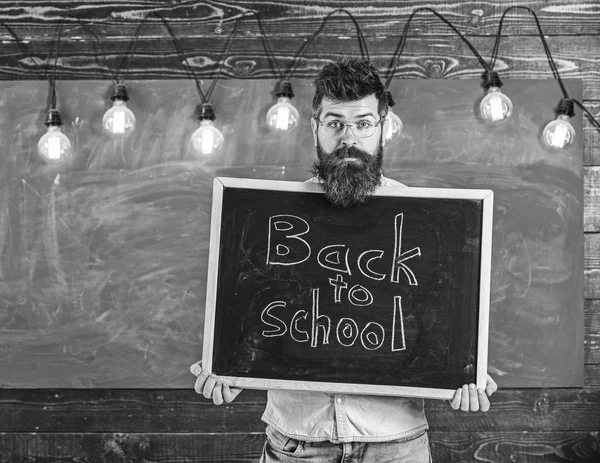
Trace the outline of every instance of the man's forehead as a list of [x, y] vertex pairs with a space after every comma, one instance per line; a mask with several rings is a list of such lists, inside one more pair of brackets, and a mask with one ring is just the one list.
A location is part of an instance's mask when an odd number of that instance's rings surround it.
[[373, 94], [358, 100], [348, 101], [335, 101], [325, 97], [322, 100], [322, 109], [321, 114], [325, 117], [329, 114], [333, 114], [351, 118], [360, 115], [367, 115], [369, 114], [375, 116], [378, 114], [378, 100]]

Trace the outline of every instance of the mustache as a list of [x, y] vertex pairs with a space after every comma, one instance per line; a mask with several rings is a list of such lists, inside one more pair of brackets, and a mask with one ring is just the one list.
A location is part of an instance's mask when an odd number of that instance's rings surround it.
[[366, 152], [354, 146], [344, 146], [336, 149], [332, 152], [333, 157], [337, 159], [352, 158], [356, 158], [361, 160], [367, 163], [372, 157]]

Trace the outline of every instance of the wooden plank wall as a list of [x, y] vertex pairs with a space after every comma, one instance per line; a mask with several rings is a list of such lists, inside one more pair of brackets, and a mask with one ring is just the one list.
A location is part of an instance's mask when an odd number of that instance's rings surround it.
[[[325, 15], [341, 5], [333, 0], [239, 1], [142, 1], [109, 2], [101, 0], [69, 1], [30, 0], [0, 2], [0, 19], [26, 41], [31, 56], [25, 59], [10, 35], [1, 27], [0, 79], [44, 79], [53, 65], [52, 47], [62, 18], [72, 14], [64, 23], [56, 71], [57, 79], [110, 78], [107, 65], [126, 78], [189, 78], [162, 23], [153, 18], [142, 27], [127, 65], [119, 68], [142, 17], [150, 11], [160, 12], [169, 21], [199, 77], [215, 77], [217, 61], [238, 16], [250, 10], [259, 12], [279, 67], [286, 68], [306, 40], [316, 31]], [[265, 439], [260, 416], [265, 404], [265, 393], [246, 390], [234, 404], [218, 407], [194, 394], [190, 375], [190, 390], [30, 390], [0, 389], [0, 461], [215, 462], [255, 462]], [[445, 402], [427, 401], [434, 461], [539, 462], [545, 461], [600, 462], [600, 210], [600, 134], [586, 119], [584, 124], [585, 188], [585, 387], [581, 389], [552, 389], [500, 390], [494, 397], [492, 412], [469, 415], [452, 411]], [[432, 0], [426, 4], [446, 16], [469, 39], [485, 58], [491, 53], [500, 16], [508, 6], [528, 6], [537, 13], [562, 77], [583, 79], [584, 104], [600, 119], [600, 5], [597, 1], [553, 0], [491, 0], [487, 2]], [[414, 18], [405, 51], [396, 74], [396, 78], [476, 78], [482, 73], [475, 57], [447, 26], [426, 12]], [[552, 79], [552, 75], [533, 18], [522, 10], [515, 10], [507, 16], [496, 68], [504, 79], [517, 78]], [[386, 69], [408, 16], [422, 1], [345, 1], [343, 6], [355, 16], [365, 35], [372, 58]], [[224, 61], [221, 77], [258, 79], [275, 76], [264, 51], [256, 22], [250, 17], [239, 25], [238, 37]], [[309, 48], [294, 76], [312, 76], [326, 60], [345, 53], [358, 53], [354, 29], [348, 18], [341, 13], [333, 18]], [[90, 35], [90, 29], [101, 39], [101, 45]]]

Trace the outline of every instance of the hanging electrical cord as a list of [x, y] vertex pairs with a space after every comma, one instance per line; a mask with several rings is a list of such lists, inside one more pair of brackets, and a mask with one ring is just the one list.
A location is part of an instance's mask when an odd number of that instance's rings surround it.
[[106, 111], [102, 119], [102, 125], [108, 135], [114, 138], [124, 138], [131, 134], [135, 130], [136, 124], [136, 118], [131, 109], [127, 107], [127, 103], [129, 96], [123, 79], [119, 77], [114, 69], [108, 65], [108, 59], [100, 39], [93, 29], [80, 18], [73, 15], [66, 16], [75, 20], [88, 33], [93, 36], [99, 47], [104, 60], [104, 65], [112, 76], [114, 83], [114, 92], [111, 98], [113, 103], [111, 108]]
[[399, 61], [404, 49], [407, 39], [410, 25], [415, 15], [423, 11], [427, 11], [433, 14], [451, 28], [456, 33], [472, 52], [486, 72], [490, 72], [492, 70], [468, 39], [449, 21], [441, 14], [429, 7], [420, 7], [413, 11], [405, 24], [402, 36], [392, 57], [391, 63], [388, 69], [385, 85], [386, 89], [389, 87]]
[[518, 9], [525, 10], [533, 16], [545, 53], [554, 77], [558, 82], [562, 92], [563, 97], [557, 109], [557, 118], [546, 125], [542, 133], [542, 139], [550, 148], [564, 148], [570, 145], [575, 137], [575, 131], [573, 127], [570, 123], [570, 118], [574, 116], [574, 106], [575, 104], [584, 111], [589, 119], [596, 128], [600, 130], [600, 124], [594, 117], [588, 109], [579, 101], [570, 97], [560, 75], [550, 50], [540, 23], [535, 11], [528, 7], [522, 6], [514, 6], [506, 9], [501, 16], [489, 65], [492, 70], [495, 65], [498, 54], [502, 29], [506, 15], [512, 10]]
[[[118, 71], [122, 71], [127, 69], [128, 62], [133, 53], [139, 37], [140, 32], [142, 27], [150, 16], [150, 14], [146, 14], [139, 22], [134, 32], [133, 37], [129, 44], [129, 46], [125, 52], [118, 67]], [[117, 77], [116, 81], [121, 82], [125, 79]]]
[[[61, 131], [62, 120], [59, 112], [56, 107], [57, 106], [56, 87], [56, 72], [60, 50], [61, 38], [63, 27], [67, 17], [63, 17], [59, 25], [56, 40], [56, 50], [52, 74], [49, 80], [51, 88], [51, 106], [48, 111], [45, 123], [47, 131], [40, 139], [38, 143], [38, 153], [47, 163], [59, 163], [68, 162], [72, 156], [72, 146], [70, 141], [66, 135]], [[54, 41], [50, 51], [49, 58], [51, 58], [54, 48]]]
[[[237, 33], [237, 29], [240, 23], [249, 15], [253, 15], [257, 21], [257, 22], [261, 36], [261, 41], [266, 55], [269, 61], [270, 66], [277, 79], [284, 81], [285, 77], [278, 64], [274, 53], [267, 38], [263, 24], [261, 19], [259, 13], [253, 10], [246, 11], [237, 18], [232, 31], [229, 36], [229, 41], [233, 40]], [[229, 44], [228, 42], [224, 51], [228, 50]], [[222, 62], [223, 56], [221, 56], [218, 61]]]
[[291, 69], [287, 75], [287, 79], [291, 78], [296, 71], [300, 63], [301, 58], [303, 58], [304, 54], [308, 48], [324, 28], [328, 20], [336, 13], [346, 13], [355, 26], [361, 57], [366, 60], [370, 61], [370, 57], [364, 36], [362, 30], [354, 16], [346, 9], [336, 9], [327, 14], [321, 23], [319, 27], [308, 39], [301, 47], [294, 59], [292, 63]]
[[[51, 104], [51, 109], [56, 109], [56, 73], [58, 60], [60, 53], [61, 38], [63, 27], [67, 18], [66, 16], [62, 18], [59, 24], [57, 35], [57, 37], [55, 41], [56, 45], [56, 50], [54, 63], [53, 67], [52, 76], [50, 79], [51, 89], [52, 87]], [[53, 50], [54, 46], [52, 44], [49, 57], [51, 57]]]
[[[224, 143], [224, 138], [221, 132], [214, 126], [215, 114], [212, 104], [210, 103], [210, 99], [220, 77], [221, 71], [221, 61], [222, 57], [226, 56], [232, 43], [233, 33], [229, 36], [222, 54], [216, 64], [217, 70], [217, 75], [212, 81], [206, 94], [202, 88], [199, 80], [193, 68], [190, 64], [176, 36], [167, 20], [158, 13], [152, 13], [159, 18], [169, 33], [178, 55], [194, 79], [197, 89], [202, 101], [199, 117], [200, 123], [200, 127], [191, 135], [191, 143], [194, 150], [203, 157], [216, 154], [220, 151]], [[233, 31], [237, 31], [237, 21]]]
[[497, 72], [493, 71], [471, 43], [456, 27], [441, 14], [429, 7], [421, 7], [413, 11], [406, 22], [402, 36], [392, 57], [391, 64], [388, 69], [388, 73], [385, 84], [386, 89], [388, 89], [407, 41], [409, 27], [415, 15], [423, 11], [427, 11], [433, 14], [451, 28], [469, 48], [484, 69], [484, 86], [487, 90], [487, 94], [483, 98], [480, 103], [480, 114], [484, 120], [493, 124], [501, 123], [507, 120], [512, 112], [513, 105], [509, 98], [501, 92], [500, 87], [503, 85]]
[[495, 65], [498, 53], [502, 29], [505, 17], [509, 11], [516, 9], [522, 9], [530, 13], [533, 17], [535, 21], [542, 44], [551, 69], [554, 77], [558, 81], [564, 96], [564, 98], [569, 98], [567, 91], [562, 81], [546, 40], [538, 18], [535, 12], [531, 8], [523, 6], [513, 6], [507, 8], [503, 13], [499, 23], [498, 29], [489, 65], [490, 69], [493, 69]]
[[80, 17], [72, 15], [67, 16], [77, 21], [80, 27], [93, 37], [99, 47], [101, 56], [104, 58], [104, 65], [108, 71], [111, 75], [116, 85], [120, 80], [116, 72], [112, 67], [108, 65], [107, 55], [102, 45], [102, 41], [99, 37], [90, 26], [84, 21]]
[[14, 30], [4, 23], [5, 22], [0, 21], [0, 25], [6, 29], [11, 36], [15, 41], [17, 45], [23, 56], [33, 63], [34, 66], [37, 67], [37, 63], [35, 62], [26, 46], [14, 31]]
[[[436, 11], [428, 7], [422, 7], [414, 10], [409, 17], [405, 24], [403, 32], [394, 52], [386, 74], [384, 86], [389, 108], [388, 115], [389, 120], [385, 134], [385, 139], [389, 141], [397, 137], [401, 132], [403, 128], [402, 121], [394, 111], [395, 101], [389, 88], [393, 79], [395, 71], [405, 47], [411, 22], [418, 13], [425, 11], [432, 13], [452, 29], [466, 44], [480, 63], [485, 71], [485, 76], [486, 80], [485, 85], [488, 88], [498, 89], [502, 84], [497, 74], [492, 72], [488, 65], [468, 39], [452, 24], [442, 15]], [[498, 92], [493, 95], [498, 96], [502, 92]], [[507, 99], [505, 95], [500, 96]], [[507, 100], [511, 107], [510, 100]]]
[[[267, 113], [266, 120], [269, 127], [277, 131], [286, 132], [291, 130], [296, 127], [299, 118], [299, 114], [297, 110], [290, 102], [294, 95], [291, 83], [284, 75], [277, 63], [276, 57], [270, 45], [263, 25], [259, 14], [255, 11], [247, 11], [237, 18], [224, 51], [224, 55], [229, 49], [230, 45], [237, 33], [238, 27], [242, 20], [252, 14], [257, 21], [261, 36], [262, 45], [269, 62], [270, 66], [279, 82], [276, 92], [278, 100], [276, 104], [271, 107]], [[221, 68], [218, 68], [217, 79], [220, 75]], [[217, 62], [223, 62], [223, 56], [221, 56]]]
[[277, 103], [270, 108], [266, 117], [267, 125], [273, 130], [279, 132], [288, 132], [294, 129], [298, 125], [299, 119], [299, 112], [291, 103], [291, 99], [294, 95], [290, 81], [308, 47], [321, 32], [329, 19], [336, 13], [344, 13], [348, 15], [356, 28], [360, 51], [363, 58], [370, 61], [370, 59], [364, 36], [358, 23], [352, 14], [348, 11], [344, 9], [337, 9], [330, 12], [323, 20], [318, 30], [305, 41], [298, 53], [294, 58], [286, 73], [280, 73], [280, 81], [276, 93]]

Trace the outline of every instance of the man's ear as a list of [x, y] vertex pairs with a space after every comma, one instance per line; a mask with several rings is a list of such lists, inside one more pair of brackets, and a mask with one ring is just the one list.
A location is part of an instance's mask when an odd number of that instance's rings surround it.
[[311, 118], [311, 125], [314, 143], [315, 148], [316, 147], [318, 146], [317, 133], [319, 125], [315, 119], [316, 118]]

